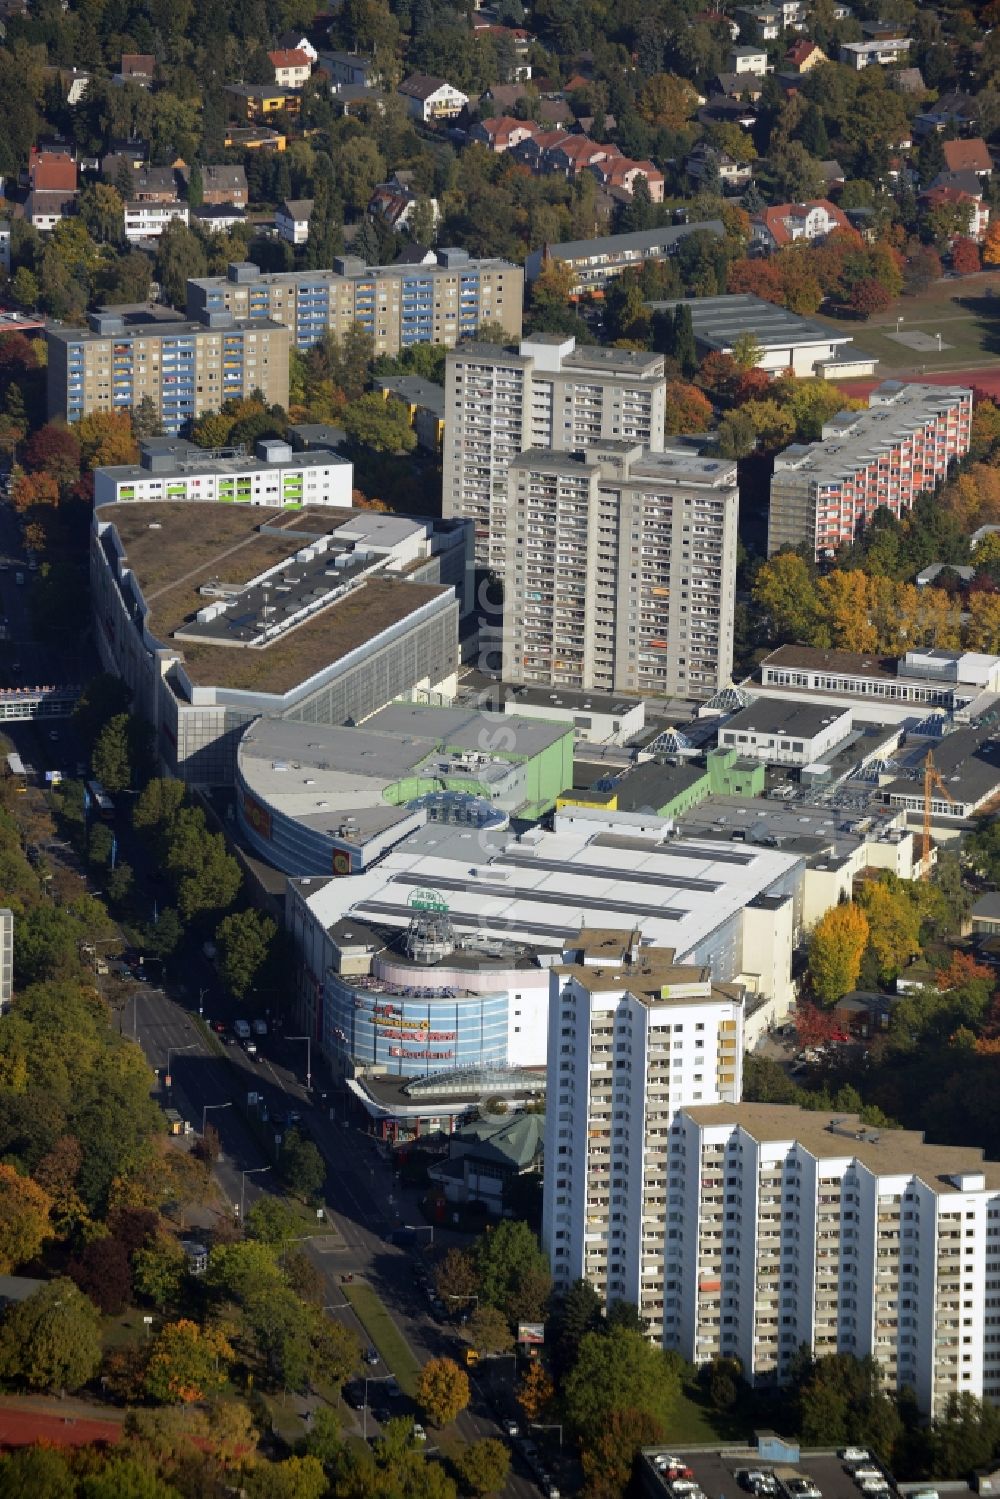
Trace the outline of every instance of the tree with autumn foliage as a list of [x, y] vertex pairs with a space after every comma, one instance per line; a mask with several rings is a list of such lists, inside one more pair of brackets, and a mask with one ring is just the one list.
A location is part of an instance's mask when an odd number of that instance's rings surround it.
[[536, 1421], [548, 1410], [555, 1396], [555, 1385], [541, 1360], [536, 1358], [530, 1362], [517, 1388], [517, 1400], [528, 1421]]
[[181, 1319], [162, 1327], [151, 1347], [144, 1383], [147, 1395], [163, 1404], [189, 1404], [202, 1401], [210, 1394], [223, 1388], [227, 1377], [226, 1363], [234, 1357], [234, 1350], [221, 1332], [210, 1328], [203, 1328], [188, 1319]]
[[24, 468], [30, 473], [43, 473], [54, 479], [61, 488], [73, 484], [80, 477], [81, 457], [80, 443], [75, 433], [62, 423], [50, 422], [34, 433], [24, 447], [21, 455]]
[[15, 509], [22, 514], [40, 507], [57, 507], [60, 499], [60, 489], [58, 481], [48, 473], [42, 472], [31, 474], [21, 472], [14, 480], [11, 490], [11, 496]]
[[982, 250], [982, 258], [985, 265], [992, 266], [1000, 264], [1000, 219], [993, 218], [989, 225]]
[[832, 1013], [813, 1004], [803, 1001], [797, 1005], [794, 1017], [794, 1024], [798, 1043], [802, 1049], [826, 1044], [838, 1038], [841, 1033], [841, 1026]]
[[669, 73], [657, 73], [650, 76], [640, 91], [638, 102], [639, 113], [651, 126], [673, 130], [681, 130], [697, 109], [699, 101], [698, 92], [689, 81]]
[[442, 1427], [453, 1421], [469, 1404], [471, 1393], [467, 1374], [450, 1357], [431, 1358], [421, 1370], [417, 1383], [416, 1396], [417, 1402], [428, 1420], [437, 1427]]
[[867, 918], [869, 927], [868, 948], [877, 981], [883, 984], [891, 982], [910, 961], [921, 954], [920, 931], [920, 909], [905, 883], [887, 874], [881, 878], [862, 881], [856, 888], [856, 901]]
[[74, 429], [80, 444], [82, 464], [89, 469], [106, 466], [134, 464], [138, 462], [139, 452], [128, 411], [94, 411], [82, 417]]
[[47, 1192], [29, 1177], [23, 1176], [12, 1166], [0, 1163], [0, 1273], [8, 1274], [36, 1257], [45, 1241], [54, 1235], [50, 1217], [52, 1200]]
[[866, 319], [886, 311], [893, 301], [891, 293], [878, 281], [869, 277], [857, 282], [852, 289], [848, 304], [853, 312]]
[[571, 263], [549, 256], [544, 260], [539, 274], [531, 284], [531, 307], [533, 311], [555, 308], [564, 309], [569, 305], [576, 279], [576, 273]]
[[613, 1499], [629, 1490], [637, 1456], [643, 1447], [661, 1443], [666, 1435], [664, 1424], [649, 1412], [627, 1407], [620, 1410], [613, 1410], [597, 1431], [589, 1435], [581, 1454], [581, 1465], [586, 1482], [585, 1493], [588, 1499]]
[[935, 982], [939, 990], [946, 992], [974, 983], [987, 986], [988, 990], [992, 990], [994, 979], [993, 971], [987, 966], [976, 961], [971, 955], [956, 949], [952, 953], [948, 964], [935, 971]]
[[869, 923], [864, 911], [853, 901], [840, 904], [830, 909], [814, 926], [808, 945], [808, 967], [814, 993], [821, 1004], [829, 1006], [857, 987], [862, 961], [869, 937]]
[[714, 417], [712, 403], [697, 386], [681, 379], [668, 380], [666, 387], [664, 432], [667, 436], [705, 432], [711, 427]]
[[981, 268], [980, 250], [976, 242], [967, 236], [960, 236], [953, 241], [951, 248], [951, 260], [952, 268], [958, 275], [968, 275], [978, 273]]

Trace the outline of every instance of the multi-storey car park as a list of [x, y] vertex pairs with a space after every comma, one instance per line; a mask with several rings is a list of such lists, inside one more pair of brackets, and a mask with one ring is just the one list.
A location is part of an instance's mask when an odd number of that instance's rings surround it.
[[157, 320], [128, 323], [119, 311], [110, 310], [89, 314], [89, 328], [47, 327], [48, 350], [47, 391], [49, 417], [75, 422], [94, 411], [128, 411], [150, 396], [166, 434], [175, 434], [203, 413], [218, 410], [225, 400], [246, 398], [259, 389], [268, 405], [288, 406], [289, 329], [274, 319], [237, 319], [224, 312], [210, 314], [197, 321]]
[[739, 498], [735, 462], [703, 458], [688, 450], [654, 453], [622, 440], [599, 440], [577, 454], [533, 449], [518, 456], [509, 467], [504, 575], [503, 677], [510, 682], [706, 699], [730, 682], [732, 669], [736, 542]]
[[908, 511], [920, 495], [946, 479], [954, 464], [969, 451], [971, 437], [972, 389], [886, 381], [871, 393], [866, 412], [842, 412], [824, 425], [820, 441], [791, 445], [776, 456], [770, 491], [768, 555], [785, 546], [807, 546], [817, 559], [832, 557], [841, 545], [851, 543], [880, 507], [899, 517]]
[[398, 697], [421, 687], [452, 691], [459, 659], [458, 627], [467, 577], [470, 538], [465, 525], [365, 512], [274, 509], [164, 502], [105, 505], [95, 510], [90, 556], [92, 597], [98, 648], [105, 667], [130, 687], [136, 708], [154, 725], [158, 751], [172, 772], [193, 783], [232, 784], [238, 739], [249, 722], [265, 714], [319, 723], [359, 722]]
[[294, 346], [307, 349], [328, 331], [342, 337], [356, 322], [372, 334], [376, 353], [392, 355], [413, 344], [425, 342], [448, 345], [476, 336], [482, 323], [499, 323], [513, 340], [521, 337], [524, 270], [503, 259], [474, 259], [464, 250], [441, 248], [431, 264], [368, 267], [358, 256], [335, 257], [332, 270], [263, 273], [253, 262], [231, 263], [226, 276], [190, 279], [186, 286], [189, 316], [225, 311], [240, 319], [272, 319], [289, 327]]
[[449, 354], [446, 365], [445, 426], [443, 453], [443, 514], [471, 519], [475, 527], [475, 555], [477, 564], [501, 573], [506, 565], [508, 472], [513, 461], [529, 448], [574, 452], [601, 441], [625, 441], [659, 453], [664, 447], [665, 384], [663, 355], [589, 346], [577, 348], [573, 337], [537, 335], [522, 340], [517, 354], [492, 344], [469, 343]]

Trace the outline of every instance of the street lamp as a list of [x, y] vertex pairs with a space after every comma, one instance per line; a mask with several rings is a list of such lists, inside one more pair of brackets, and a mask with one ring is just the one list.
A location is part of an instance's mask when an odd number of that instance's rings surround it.
[[307, 1048], [307, 1060], [306, 1083], [307, 1090], [311, 1090], [311, 1082], [312, 1078], [311, 1067], [311, 1037], [306, 1035], [301, 1036], [290, 1036], [285, 1039], [289, 1041], [305, 1041]]
[[203, 1017], [203, 1003], [205, 995], [208, 993], [208, 987], [202, 987], [199, 992], [199, 1002], [198, 1009], [199, 1017]]
[[559, 1445], [561, 1450], [563, 1439], [563, 1428], [561, 1424], [557, 1423], [541, 1423], [533, 1422], [528, 1424], [532, 1429], [543, 1430], [557, 1430], [559, 1439]]
[[261, 1173], [272, 1169], [268, 1164], [257, 1168], [248, 1168], [242, 1171], [241, 1176], [240, 1219], [243, 1223], [245, 1215], [245, 1195], [246, 1179], [248, 1175]]
[[476, 1303], [476, 1309], [478, 1309], [479, 1299], [478, 1295], [472, 1293], [464, 1295], [448, 1294], [445, 1299], [464, 1302], [472, 1301]]
[[363, 1438], [367, 1442], [368, 1387], [370, 1383], [383, 1382], [388, 1382], [393, 1376], [388, 1375], [384, 1376], [363, 1376], [364, 1389], [363, 1404]]
[[197, 1048], [197, 1043], [191, 1043], [184, 1046], [167, 1048], [166, 1059], [166, 1065], [164, 1071], [164, 1082], [166, 1087], [170, 1088], [172, 1084], [170, 1069], [171, 1056], [192, 1050]]
[[202, 1137], [204, 1137], [206, 1128], [207, 1114], [210, 1110], [216, 1110], [228, 1108], [232, 1106], [232, 1101], [212, 1104], [205, 1104], [203, 1107]]
[[407, 1229], [415, 1233], [425, 1231], [429, 1233], [429, 1243], [433, 1245], [434, 1239], [434, 1230], [433, 1225], [423, 1224], [425, 1225], [407, 1225]]

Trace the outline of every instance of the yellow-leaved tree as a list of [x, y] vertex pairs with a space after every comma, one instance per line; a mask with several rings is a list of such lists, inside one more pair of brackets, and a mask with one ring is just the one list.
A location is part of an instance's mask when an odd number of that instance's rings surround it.
[[828, 1007], [857, 986], [862, 959], [869, 939], [869, 922], [863, 910], [852, 901], [832, 907], [816, 924], [809, 940], [808, 965], [814, 991], [818, 1000]]

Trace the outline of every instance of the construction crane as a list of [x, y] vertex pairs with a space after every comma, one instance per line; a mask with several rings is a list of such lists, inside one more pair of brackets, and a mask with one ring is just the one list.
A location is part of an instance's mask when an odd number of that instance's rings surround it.
[[923, 829], [921, 867], [921, 878], [928, 879], [930, 874], [931, 825], [931, 801], [932, 793], [935, 789], [942, 793], [949, 803], [956, 805], [955, 801], [948, 789], [934, 763], [932, 751], [928, 750], [924, 765]]

